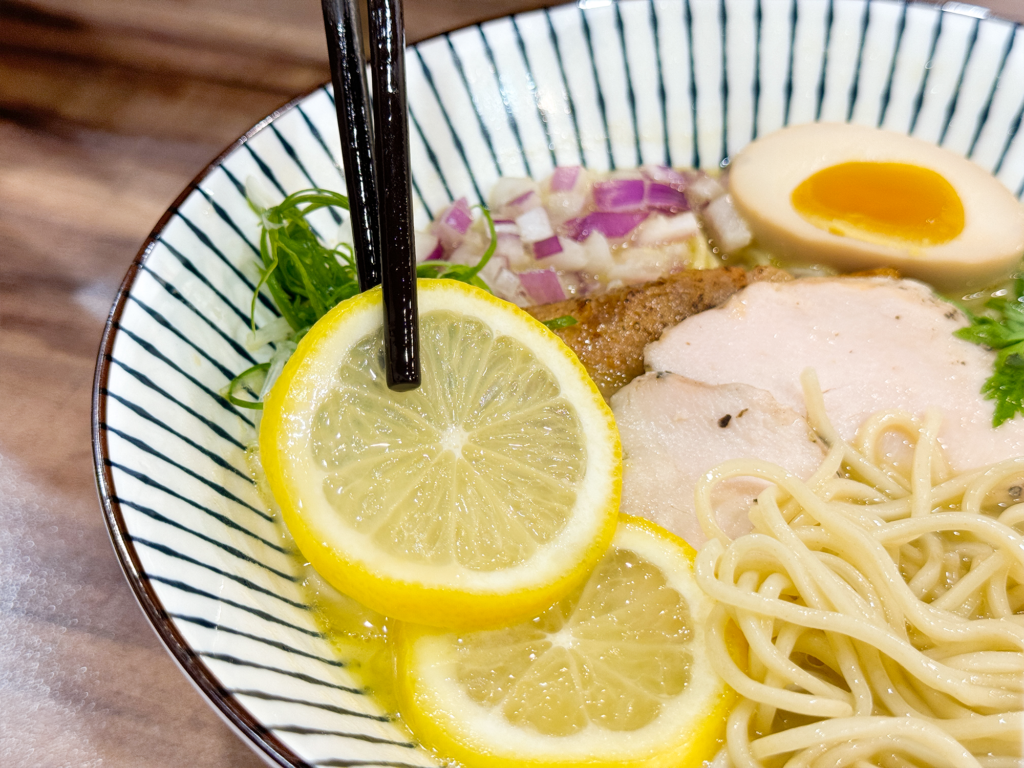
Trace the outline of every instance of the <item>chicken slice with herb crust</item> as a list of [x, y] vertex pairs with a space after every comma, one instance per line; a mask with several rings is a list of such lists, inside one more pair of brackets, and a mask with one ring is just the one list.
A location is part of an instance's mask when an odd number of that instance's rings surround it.
[[555, 331], [578, 356], [606, 399], [644, 371], [643, 351], [647, 344], [658, 339], [664, 330], [695, 314], [716, 306], [751, 282], [789, 280], [788, 272], [772, 267], [758, 267], [749, 272], [736, 266], [716, 269], [698, 270], [692, 269], [672, 274], [658, 280], [613, 291], [593, 297], [577, 298], [526, 309], [538, 320], [547, 321], [568, 315], [576, 319], [576, 324]]

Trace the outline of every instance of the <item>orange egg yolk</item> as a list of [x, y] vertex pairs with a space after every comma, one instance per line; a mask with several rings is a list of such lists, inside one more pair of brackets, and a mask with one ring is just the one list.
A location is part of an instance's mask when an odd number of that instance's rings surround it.
[[942, 244], [958, 236], [964, 228], [964, 207], [954, 187], [939, 173], [916, 165], [890, 162], [848, 162], [828, 167], [808, 177], [792, 193], [791, 202], [797, 212], [813, 225], [835, 234], [871, 242], [900, 246], [929, 246]]

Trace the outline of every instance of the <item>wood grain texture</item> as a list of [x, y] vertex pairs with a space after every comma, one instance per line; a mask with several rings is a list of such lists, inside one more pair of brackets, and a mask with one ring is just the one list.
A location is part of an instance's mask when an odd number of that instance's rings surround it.
[[[316, 0], [0, 0], [0, 766], [7, 768], [154, 768], [227, 766], [253, 768], [263, 763], [220, 722], [163, 650], [134, 601], [113, 554], [96, 500], [89, 439], [89, 400], [98, 339], [114, 293], [139, 244], [181, 189], [221, 148], [278, 105], [329, 78]], [[410, 41], [539, 4], [531, 0], [405, 0]], [[1007, 18], [1024, 22], [1024, 1], [992, 0], [989, 5]]]

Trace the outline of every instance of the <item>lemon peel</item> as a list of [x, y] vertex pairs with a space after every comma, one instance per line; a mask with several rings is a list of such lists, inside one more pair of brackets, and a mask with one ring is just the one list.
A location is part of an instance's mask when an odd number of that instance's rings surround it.
[[611, 412], [575, 355], [548, 329], [521, 310], [472, 286], [448, 280], [418, 281], [423, 382], [419, 390], [391, 393], [383, 382], [381, 289], [377, 288], [341, 303], [316, 323], [300, 343], [266, 400], [260, 432], [261, 458], [272, 493], [303, 557], [333, 586], [380, 613], [406, 621], [455, 629], [493, 626], [533, 615], [554, 603], [583, 581], [606, 550], [614, 531], [621, 485], [621, 449]]
[[400, 711], [418, 738], [442, 758], [478, 768], [571, 768], [652, 768], [697, 765], [714, 757], [724, 739], [727, 716], [737, 697], [712, 669], [704, 641], [704, 626], [714, 603], [698, 587], [691, 572], [695, 553], [681, 540], [648, 521], [622, 515], [613, 543], [587, 583], [572, 595], [533, 620], [502, 629], [471, 633], [454, 633], [413, 626], [399, 627], [396, 643]]

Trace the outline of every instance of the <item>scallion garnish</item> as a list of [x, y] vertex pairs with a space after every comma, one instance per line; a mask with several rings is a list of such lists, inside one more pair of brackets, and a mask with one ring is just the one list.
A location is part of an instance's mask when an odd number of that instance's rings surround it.
[[573, 326], [579, 322], [571, 315], [564, 315], [542, 322], [546, 327], [553, 331]]
[[263, 284], [267, 285], [278, 309], [298, 336], [303, 335], [315, 322], [340, 301], [356, 295], [359, 291], [357, 275], [351, 246], [345, 243], [329, 249], [320, 242], [306, 218], [315, 211], [330, 206], [348, 210], [347, 196], [324, 189], [307, 189], [289, 195], [278, 205], [263, 210], [249, 201], [262, 220], [262, 231], [260, 240], [261, 278], [254, 293], [251, 306], [251, 325], [255, 333], [255, 297]]
[[[328, 190], [313, 188], [290, 194], [278, 205], [264, 208], [250, 200], [250, 205], [261, 218], [259, 281], [253, 294], [250, 310], [250, 324], [256, 338], [255, 309], [258, 292], [266, 284], [279, 311], [293, 332], [286, 345], [299, 340], [313, 324], [340, 302], [359, 293], [358, 277], [352, 247], [344, 242], [330, 249], [321, 242], [307, 220], [310, 214], [326, 206], [348, 210], [348, 197]], [[491, 291], [479, 275], [496, 250], [497, 240], [493, 219], [486, 208], [478, 205], [486, 221], [491, 241], [478, 262], [473, 266], [437, 261], [417, 266], [417, 277], [458, 280]], [[275, 377], [288, 354], [284, 349], [284, 355], [272, 373], [270, 362], [253, 366], [235, 377], [224, 390], [225, 399], [239, 407], [261, 410], [260, 394], [269, 373]]]
[[[249, 409], [262, 410], [263, 404], [258, 400], [265, 379], [270, 366], [270, 362], [257, 364], [247, 369], [233, 378], [223, 392], [226, 399], [236, 406]], [[245, 399], [238, 396], [245, 393], [252, 399]]]

